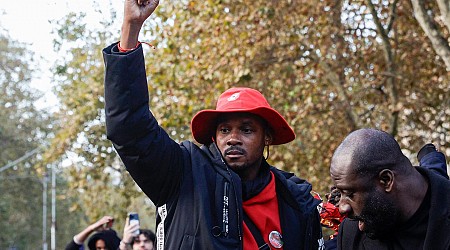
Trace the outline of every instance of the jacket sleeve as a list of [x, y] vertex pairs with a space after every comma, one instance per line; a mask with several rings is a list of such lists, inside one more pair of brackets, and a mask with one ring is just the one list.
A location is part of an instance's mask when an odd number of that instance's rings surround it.
[[81, 250], [83, 249], [83, 245], [79, 245], [74, 242], [74, 240], [71, 241], [71, 242], [66, 245], [65, 250]]
[[130, 174], [146, 195], [158, 206], [164, 204], [170, 197], [176, 193], [180, 185], [183, 162], [183, 153], [179, 144], [172, 140], [159, 125], [149, 109], [149, 98], [142, 45], [135, 50], [125, 53], [120, 53], [117, 48], [117, 42], [104, 49], [103, 54], [105, 65], [105, 110], [107, 137], [112, 141], [114, 146]]
[[322, 228], [320, 222], [320, 216], [317, 210], [314, 212], [314, 216], [312, 224], [311, 223], [313, 235], [311, 245], [312, 246], [311, 249], [318, 250], [323, 250], [325, 249], [325, 245], [322, 232]]
[[445, 178], [449, 179], [448, 173], [447, 172], [447, 168], [445, 156], [442, 152], [438, 152], [435, 147], [431, 144], [427, 144], [419, 151], [418, 155], [418, 159], [420, 163], [420, 166], [429, 169], [433, 171], [433, 172], [445, 177]]

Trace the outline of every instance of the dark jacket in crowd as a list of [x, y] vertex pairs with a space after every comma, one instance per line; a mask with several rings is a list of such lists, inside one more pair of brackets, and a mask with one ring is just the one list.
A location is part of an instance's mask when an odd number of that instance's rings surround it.
[[[450, 184], [449, 180], [439, 174], [436, 174], [436, 169], [430, 170], [426, 168], [418, 167], [419, 172], [429, 180], [430, 188], [430, 206], [426, 236], [423, 248], [425, 250], [450, 250]], [[358, 228], [358, 221], [356, 220], [345, 219], [340, 225], [338, 237], [338, 248], [343, 250], [352, 249], [378, 250], [391, 249], [387, 244], [379, 240], [374, 240], [369, 238], [362, 232]]]
[[[224, 162], [215, 144], [198, 146], [192, 142], [186, 141], [179, 144], [170, 138], [166, 132], [159, 126], [149, 109], [149, 98], [142, 47], [127, 53], [118, 53], [117, 46], [113, 44], [103, 50], [106, 68], [105, 83], [105, 104], [107, 135], [112, 142], [129, 172], [139, 186], [156, 205], [162, 220], [156, 231], [158, 245], [164, 245], [164, 249], [242, 249], [243, 225], [242, 193], [241, 180]], [[270, 166], [264, 160], [264, 164], [274, 174], [279, 205], [284, 250], [295, 249], [318, 249], [323, 242], [317, 206], [319, 202], [310, 195], [311, 185], [305, 181]]]
[[[418, 157], [420, 164], [420, 166], [429, 169], [438, 174], [446, 178], [447, 179], [449, 179], [446, 162], [445, 155], [441, 152], [436, 151], [433, 145], [427, 143], [420, 151]], [[424, 150], [429, 147], [429, 145], [430, 145], [434, 148], [427, 151]]]

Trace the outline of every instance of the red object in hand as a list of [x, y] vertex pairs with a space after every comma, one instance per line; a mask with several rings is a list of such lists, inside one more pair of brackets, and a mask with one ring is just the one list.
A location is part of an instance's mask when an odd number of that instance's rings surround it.
[[322, 226], [328, 227], [337, 232], [339, 227], [339, 224], [344, 220], [346, 216], [341, 214], [336, 206], [331, 203], [327, 202], [321, 204], [321, 208], [320, 212], [321, 222]]

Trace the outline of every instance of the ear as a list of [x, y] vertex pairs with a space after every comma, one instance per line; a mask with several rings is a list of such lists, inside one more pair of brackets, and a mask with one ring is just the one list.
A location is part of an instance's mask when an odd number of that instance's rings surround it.
[[388, 169], [384, 169], [380, 171], [378, 175], [379, 182], [382, 187], [385, 191], [386, 192], [391, 192], [393, 188], [394, 180], [395, 177], [394, 172]]
[[271, 145], [273, 140], [271, 135], [268, 133], [266, 133], [264, 142], [265, 146]]

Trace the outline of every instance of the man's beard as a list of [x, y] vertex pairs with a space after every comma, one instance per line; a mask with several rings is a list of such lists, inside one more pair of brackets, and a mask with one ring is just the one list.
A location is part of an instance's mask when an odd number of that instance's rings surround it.
[[[225, 158], [226, 161], [229, 167], [232, 169], [236, 172], [243, 172], [247, 170], [248, 169], [248, 165], [247, 162], [243, 162], [235, 163], [231, 160], [226, 160], [228, 158]], [[230, 147], [224, 151], [224, 156], [227, 156], [228, 153], [232, 151], [236, 151], [243, 155], [243, 157], [246, 153], [246, 151], [240, 147], [238, 146], [232, 146]]]
[[385, 238], [392, 234], [398, 222], [399, 217], [399, 213], [396, 207], [392, 201], [383, 197], [374, 190], [369, 196], [365, 203], [361, 213], [359, 216], [354, 216], [354, 219], [364, 221], [364, 231], [367, 236], [372, 239], [378, 239]]

